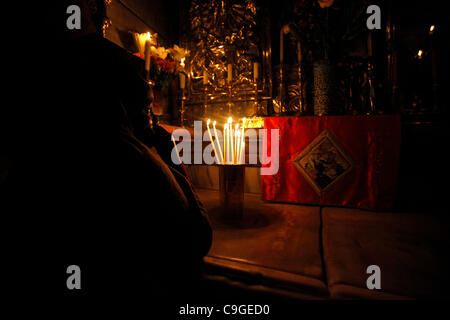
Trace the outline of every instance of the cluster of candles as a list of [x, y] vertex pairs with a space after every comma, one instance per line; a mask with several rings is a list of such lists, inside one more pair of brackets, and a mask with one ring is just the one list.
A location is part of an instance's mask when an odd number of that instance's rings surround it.
[[241, 126], [238, 122], [234, 125], [231, 116], [224, 125], [222, 145], [217, 132], [216, 125], [216, 121], [213, 121], [213, 125], [214, 139], [213, 139], [210, 126], [211, 120], [207, 119], [207, 128], [215, 156], [218, 164], [236, 165], [245, 163], [245, 137], [244, 133], [246, 118], [243, 118]]

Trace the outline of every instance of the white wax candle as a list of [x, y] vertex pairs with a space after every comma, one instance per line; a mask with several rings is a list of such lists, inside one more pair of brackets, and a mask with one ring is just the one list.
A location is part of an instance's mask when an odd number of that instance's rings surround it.
[[260, 63], [256, 62], [254, 64], [254, 81], [256, 82], [258, 80], [259, 76], [259, 64]]
[[232, 81], [232, 64], [228, 64], [227, 70], [228, 68], [228, 74], [227, 81], [230, 82]]
[[228, 129], [228, 123], [226, 123], [223, 127], [223, 147], [224, 163], [228, 163], [228, 132], [227, 127]]
[[180, 89], [184, 89], [185, 87], [185, 77], [184, 73], [180, 73], [179, 76], [180, 74]]
[[151, 48], [151, 44], [150, 40], [147, 40], [145, 43], [145, 48], [144, 52], [145, 60], [145, 71], [149, 72], [150, 70], [150, 58]]
[[234, 163], [238, 163], [239, 162], [238, 155], [239, 145], [238, 145], [240, 141], [238, 138], [239, 130], [239, 124], [237, 124], [235, 125], [234, 136]]
[[213, 126], [216, 142], [217, 140], [217, 145], [219, 152], [219, 158], [221, 159], [220, 163], [223, 164], [224, 162], [224, 158], [222, 153], [222, 149], [220, 145], [220, 141], [215, 125], [216, 125], [216, 121], [213, 122]]

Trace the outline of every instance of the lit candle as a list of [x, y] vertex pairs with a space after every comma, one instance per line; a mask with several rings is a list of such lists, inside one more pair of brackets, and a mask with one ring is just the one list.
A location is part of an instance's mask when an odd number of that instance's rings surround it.
[[234, 154], [235, 162], [237, 163], [239, 162], [238, 153], [240, 140], [238, 139], [239, 131], [239, 126], [238, 122], [235, 126], [234, 135]]
[[254, 69], [253, 72], [254, 70], [253, 76], [254, 74], [254, 82], [258, 82], [257, 81], [259, 77], [259, 66], [258, 62], [254, 62], [254, 66], [253, 64]]
[[241, 137], [240, 154], [240, 158], [242, 158], [242, 162], [245, 162], [245, 153], [244, 155], [245, 149], [245, 137], [244, 133], [246, 121], [246, 119], [244, 116], [243, 120], [242, 129], [240, 137]]
[[210, 121], [210, 119], [208, 119], [207, 122], [207, 128], [211, 143], [213, 147], [213, 149], [217, 162], [218, 164], [219, 162], [219, 156], [216, 151], [215, 144], [212, 138], [211, 132], [209, 127]]
[[139, 48], [139, 52], [144, 53], [146, 42], [151, 41], [149, 42], [153, 42], [154, 38], [149, 31], [148, 33], [137, 34], [137, 39]]
[[173, 134], [171, 136], [172, 141], [174, 145], [175, 150], [179, 164], [183, 163], [182, 162], [179, 155], [176, 142], [175, 141]]
[[224, 126], [224, 158], [224, 162], [225, 164], [228, 163], [228, 159], [229, 159], [228, 155], [229, 151], [228, 144], [228, 124], [227, 122]]
[[227, 68], [228, 72], [228, 73], [227, 76], [228, 74], [227, 80], [230, 84], [232, 80], [232, 64], [228, 64]]
[[433, 34], [436, 28], [435, 25], [432, 25], [430, 28], [429, 32], [431, 36]]
[[[237, 146], [237, 152], [236, 150], [237, 155], [236, 159], [237, 164], [241, 164], [241, 137], [239, 128], [237, 128], [236, 132]], [[236, 126], [238, 127], [238, 125]]]
[[417, 54], [418, 59], [421, 60], [423, 56], [423, 51], [421, 50], [419, 50]]
[[220, 159], [222, 159], [221, 163], [223, 164], [224, 162], [224, 160], [221, 147], [220, 144], [219, 137], [217, 133], [216, 126], [215, 128], [216, 122], [215, 120], [213, 123], [213, 128], [215, 136], [215, 138], [217, 142], [217, 146], [219, 151], [219, 155]]
[[[184, 89], [185, 87], [185, 74], [182, 72], [180, 72], [180, 89]], [[182, 58], [180, 64], [180, 65], [183, 69], [183, 72], [184, 70], [185, 62], [184, 64], [185, 58]]]
[[231, 163], [234, 163], [234, 150], [233, 135], [233, 131], [232, 120], [231, 116], [228, 120], [228, 136], [229, 144], [228, 144], [231, 161]]

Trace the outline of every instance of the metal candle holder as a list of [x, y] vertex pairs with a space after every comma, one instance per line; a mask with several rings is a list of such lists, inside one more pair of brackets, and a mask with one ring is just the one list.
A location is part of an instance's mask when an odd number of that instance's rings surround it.
[[[152, 127], [157, 124], [157, 119], [153, 113], [151, 106], [148, 107], [147, 111], [150, 121], [149, 119], [151, 128]], [[155, 85], [155, 82], [149, 79], [149, 72], [146, 76], [147, 80], [147, 83], [149, 87], [149, 90], [152, 91]]]
[[258, 88], [258, 83], [256, 79], [254, 82], [254, 90], [255, 98], [254, 96], [255, 102], [255, 114], [258, 116], [263, 116], [262, 111], [258, 99], [259, 101]]
[[183, 128], [185, 124], [185, 102], [187, 99], [186, 95], [185, 94], [185, 88], [181, 89], [181, 100], [180, 117], [180, 124]]
[[206, 118], [208, 111], [208, 89], [206, 84], [204, 87], [204, 108], [203, 113]]
[[370, 111], [366, 114], [370, 115], [374, 115], [376, 113], [375, 104], [375, 97], [374, 78], [374, 67], [372, 61], [369, 61], [368, 66], [368, 75], [369, 93]]
[[221, 214], [223, 219], [228, 220], [239, 220], [243, 218], [244, 204], [245, 171], [245, 165], [219, 165], [219, 180], [220, 202]]
[[228, 107], [228, 116], [231, 116], [232, 114], [232, 86], [231, 82], [228, 82], [228, 87], [227, 85], [228, 91], [228, 101], [227, 105]]
[[304, 104], [303, 89], [303, 85], [302, 81], [303, 73], [302, 67], [300, 62], [299, 61], [298, 70], [298, 97], [299, 101], [298, 114], [300, 115], [304, 115], [306, 112]]

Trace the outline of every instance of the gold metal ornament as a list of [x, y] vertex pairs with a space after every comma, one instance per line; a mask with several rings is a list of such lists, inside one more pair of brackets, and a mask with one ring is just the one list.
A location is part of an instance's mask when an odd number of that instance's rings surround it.
[[[264, 73], [260, 71], [260, 80], [254, 78], [254, 62], [261, 63], [264, 72], [264, 56], [267, 51], [262, 47], [257, 22], [258, 8], [255, 0], [193, 0], [189, 11], [190, 23], [190, 30], [185, 38], [191, 54], [188, 62], [189, 84], [186, 108], [194, 119], [210, 117], [217, 119], [233, 116], [238, 118], [255, 115], [257, 110], [261, 110], [261, 106], [268, 91], [268, 82], [264, 80]], [[261, 85], [255, 85], [255, 81], [259, 81]]]

